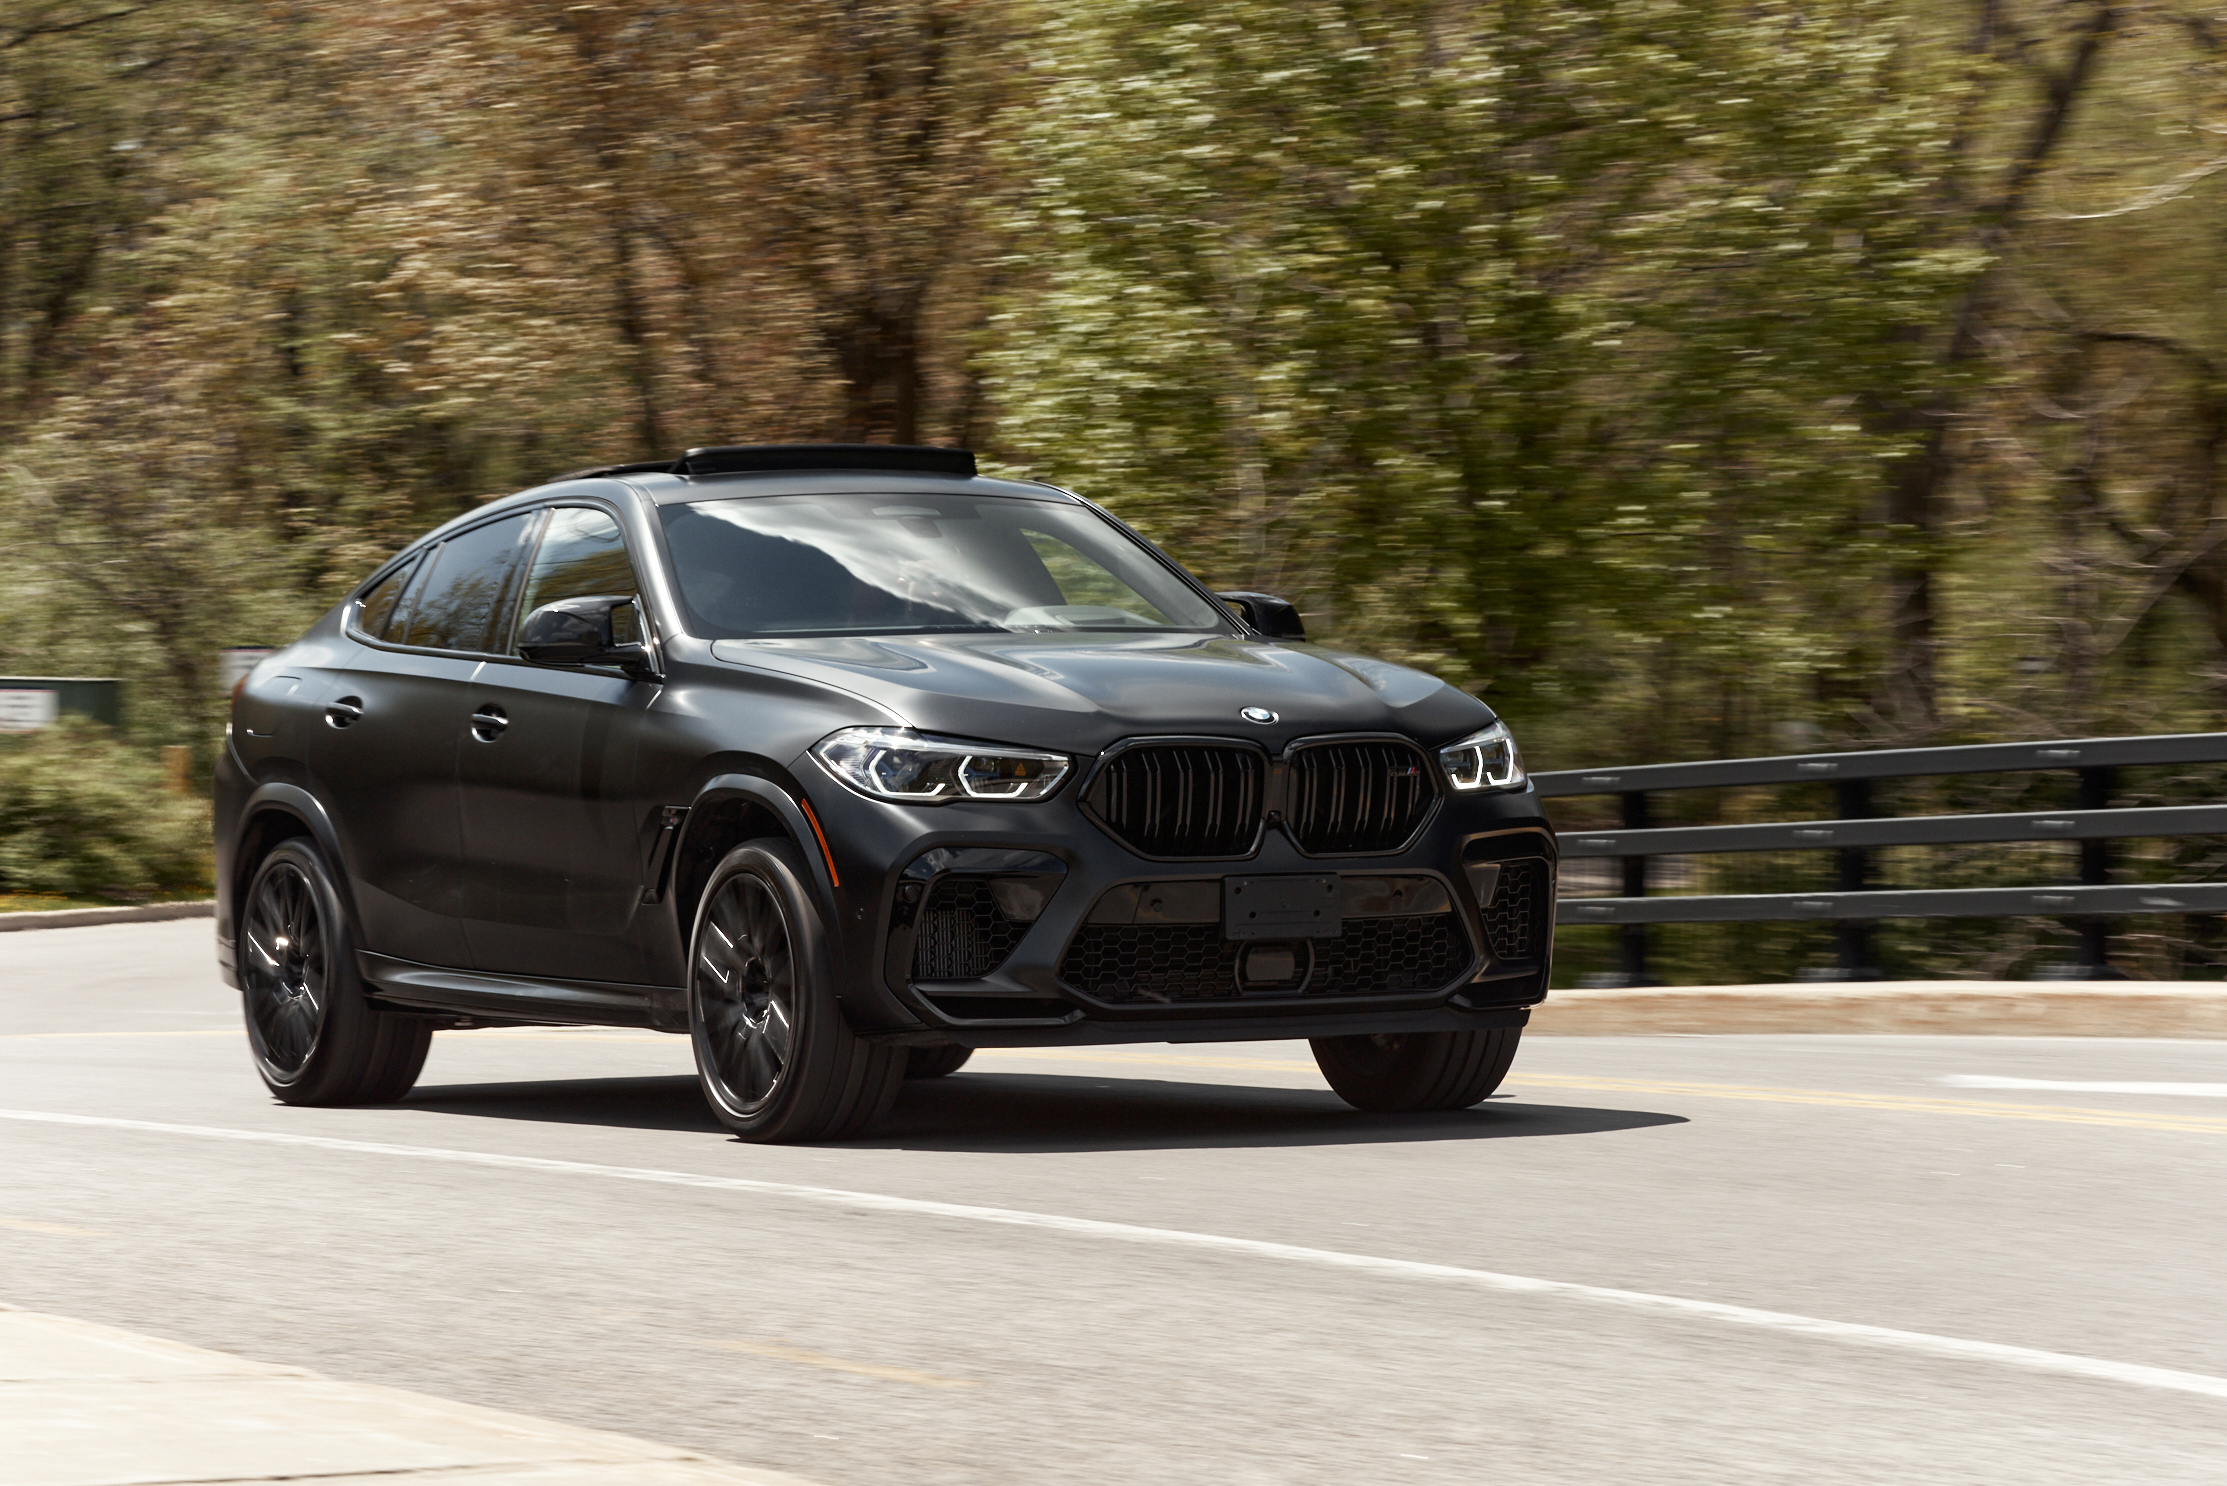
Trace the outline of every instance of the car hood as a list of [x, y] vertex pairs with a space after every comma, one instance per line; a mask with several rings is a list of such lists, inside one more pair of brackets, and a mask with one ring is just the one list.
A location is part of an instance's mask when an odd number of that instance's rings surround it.
[[[1097, 751], [1124, 737], [1154, 734], [1218, 735], [1255, 740], [1275, 750], [1294, 738], [1329, 732], [1400, 732], [1430, 744], [1490, 723], [1493, 714], [1482, 702], [1421, 671], [1319, 646], [1188, 635], [971, 634], [942, 636], [720, 640], [710, 650], [722, 662], [832, 686], [879, 704], [903, 723], [926, 731], [1068, 751]], [[1239, 716], [1244, 708], [1264, 708], [1278, 715], [1276, 722], [1260, 726]]]

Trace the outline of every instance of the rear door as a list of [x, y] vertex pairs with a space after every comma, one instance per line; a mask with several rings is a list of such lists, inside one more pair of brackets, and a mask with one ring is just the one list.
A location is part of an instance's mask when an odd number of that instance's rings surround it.
[[460, 532], [417, 560], [398, 594], [384, 582], [367, 594], [350, 625], [359, 644], [350, 660], [321, 678], [322, 716], [308, 754], [316, 791], [333, 818], [361, 921], [364, 948], [400, 959], [452, 968], [468, 963], [461, 923], [461, 859], [456, 767], [471, 708], [470, 683], [494, 643], [535, 513], [508, 517]]
[[[530, 664], [512, 653], [489, 663], [474, 680], [472, 711], [481, 722], [466, 734], [459, 763], [465, 931], [473, 967], [492, 972], [566, 980], [644, 983], [648, 971], [634, 932], [640, 912], [653, 803], [638, 798], [637, 761], [645, 714], [662, 689], [655, 681], [635, 681], [613, 668], [563, 669]], [[637, 571], [617, 520], [609, 510], [586, 504], [552, 507], [515, 606], [517, 617], [562, 598], [638, 593]]]

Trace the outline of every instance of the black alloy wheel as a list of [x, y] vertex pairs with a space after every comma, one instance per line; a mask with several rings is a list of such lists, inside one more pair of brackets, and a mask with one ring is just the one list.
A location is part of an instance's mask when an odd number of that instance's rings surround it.
[[1521, 1028], [1363, 1035], [1310, 1039], [1310, 1045], [1325, 1079], [1342, 1099], [1359, 1110], [1384, 1113], [1461, 1110], [1488, 1098], [1505, 1078], [1520, 1044]]
[[729, 1105], [746, 1118], [772, 1099], [795, 1051], [796, 968], [790, 935], [771, 884], [753, 873], [740, 873], [728, 879], [707, 903], [698, 955], [704, 1033], [700, 1046], [712, 1065]]
[[282, 842], [262, 860], [244, 895], [239, 927], [238, 962], [245, 1024], [257, 1070], [270, 1091], [283, 1102], [307, 1106], [389, 1102], [404, 1095], [415, 1082], [429, 1049], [432, 1024], [423, 1018], [381, 1011], [371, 1004], [356, 970], [354, 946], [331, 872], [310, 840], [297, 838]]
[[743, 1139], [764, 1142], [840, 1139], [860, 1134], [886, 1114], [904, 1077], [907, 1049], [867, 1043], [850, 1031], [834, 993], [826, 940], [801, 855], [785, 840], [759, 840], [735, 849], [716, 868], [698, 905], [691, 945], [688, 996], [692, 1045], [706, 1098], [722, 1122]]
[[311, 879], [297, 862], [275, 857], [256, 878], [240, 930], [240, 963], [245, 1009], [252, 1045], [260, 1064], [273, 1076], [286, 1081], [298, 1080], [321, 1041], [329, 992], [325, 926]]

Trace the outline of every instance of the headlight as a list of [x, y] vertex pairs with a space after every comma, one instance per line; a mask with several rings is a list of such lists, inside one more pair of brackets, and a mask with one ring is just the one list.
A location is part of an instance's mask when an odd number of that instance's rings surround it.
[[1463, 792], [1517, 788], [1526, 782], [1526, 774], [1516, 744], [1505, 725], [1498, 722], [1439, 750], [1439, 760], [1449, 782], [1455, 790]]
[[1052, 795], [1072, 768], [1066, 755], [924, 735], [908, 729], [859, 727], [839, 731], [812, 747], [813, 756], [841, 782], [872, 798], [916, 804], [941, 804], [963, 799], [994, 801], [1034, 801]]

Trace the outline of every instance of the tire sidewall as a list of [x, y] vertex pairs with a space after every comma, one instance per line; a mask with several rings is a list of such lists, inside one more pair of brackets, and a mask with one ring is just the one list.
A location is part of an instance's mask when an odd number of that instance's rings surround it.
[[[801, 857], [787, 841], [762, 839], [735, 848], [717, 865], [697, 903], [690, 937], [686, 989], [690, 1039], [705, 1096], [724, 1125], [739, 1134], [756, 1140], [777, 1139], [797, 1121], [799, 1103], [830, 1057], [830, 1043], [841, 1030], [831, 1020], [841, 1017], [832, 993], [832, 969], [824, 925], [809, 892]], [[755, 876], [769, 889], [783, 917], [790, 944], [795, 984], [791, 1012], [796, 1021], [790, 1057], [773, 1092], [754, 1108], [741, 1108], [731, 1099], [710, 1053], [701, 993], [701, 954], [712, 905], [728, 884], [743, 875]]]

